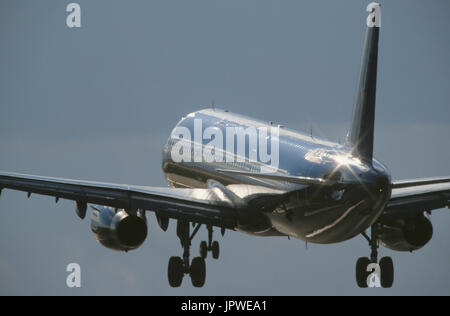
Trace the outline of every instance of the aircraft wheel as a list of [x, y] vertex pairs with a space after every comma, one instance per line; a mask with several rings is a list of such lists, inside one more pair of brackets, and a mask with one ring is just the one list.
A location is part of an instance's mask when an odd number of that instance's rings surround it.
[[212, 244], [212, 255], [214, 259], [218, 259], [219, 257], [220, 250], [219, 243], [216, 241], [215, 240]]
[[367, 288], [368, 286], [367, 282], [367, 278], [369, 274], [367, 271], [367, 268], [370, 263], [370, 260], [366, 257], [362, 257], [357, 260], [356, 269], [356, 275], [357, 285], [361, 288]]
[[179, 257], [171, 257], [169, 261], [168, 270], [168, 277], [169, 283], [171, 287], [178, 287], [181, 285], [184, 274], [183, 264], [183, 260]]
[[381, 272], [380, 281], [382, 287], [385, 288], [391, 288], [393, 284], [394, 278], [394, 270], [393, 261], [391, 257], [383, 257], [380, 261], [379, 265], [380, 267]]
[[192, 284], [195, 287], [203, 287], [206, 277], [206, 265], [204, 259], [200, 257], [195, 257], [192, 261], [192, 263], [190, 269], [190, 273]]
[[202, 241], [200, 244], [200, 256], [204, 259], [206, 259], [207, 255], [208, 249], [206, 241]]

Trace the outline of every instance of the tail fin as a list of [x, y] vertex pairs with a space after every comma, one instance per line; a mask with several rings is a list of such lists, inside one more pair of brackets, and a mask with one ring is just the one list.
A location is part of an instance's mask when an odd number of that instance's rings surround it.
[[377, 71], [378, 47], [380, 23], [380, 5], [377, 3], [370, 3], [366, 9], [370, 13], [367, 19], [367, 27], [366, 31], [360, 72], [353, 112], [352, 124], [347, 136], [347, 142], [352, 148], [352, 154], [360, 158], [367, 163], [372, 163], [373, 155], [374, 131], [375, 109]]

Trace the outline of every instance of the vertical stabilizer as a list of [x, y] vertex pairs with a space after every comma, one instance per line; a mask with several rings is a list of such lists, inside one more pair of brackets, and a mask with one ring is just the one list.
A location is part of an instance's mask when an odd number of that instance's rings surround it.
[[373, 157], [374, 129], [377, 71], [378, 47], [381, 12], [379, 3], [370, 3], [367, 8], [369, 15], [367, 19], [367, 27], [366, 31], [360, 72], [353, 112], [352, 124], [347, 136], [347, 142], [352, 148], [352, 154], [371, 164]]

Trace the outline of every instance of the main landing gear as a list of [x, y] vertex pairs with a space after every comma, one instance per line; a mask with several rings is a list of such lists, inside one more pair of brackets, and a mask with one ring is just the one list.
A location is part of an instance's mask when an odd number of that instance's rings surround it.
[[[356, 266], [356, 277], [357, 283], [360, 288], [368, 288], [370, 281], [369, 276], [374, 273], [378, 276], [381, 287], [386, 288], [392, 287], [394, 279], [394, 271], [393, 262], [390, 257], [382, 257], [378, 264], [379, 230], [379, 224], [375, 223], [371, 228], [371, 238], [364, 232], [362, 234], [367, 240], [371, 248], [371, 252], [370, 259], [366, 257], [362, 257], [358, 259]], [[375, 264], [374, 266], [370, 266], [371, 264]]]
[[190, 223], [187, 221], [178, 220], [177, 225], [177, 235], [179, 238], [182, 246], [184, 250], [183, 254], [183, 258], [177, 257], [171, 257], [169, 261], [168, 270], [168, 277], [170, 286], [175, 287], [179, 287], [181, 284], [185, 274], [189, 274], [191, 278], [192, 284], [195, 287], [201, 287], [204, 285], [206, 277], [206, 268], [205, 259], [208, 251], [212, 251], [213, 258], [217, 259], [219, 256], [219, 245], [217, 241], [212, 242], [213, 231], [212, 226], [207, 226], [208, 230], [208, 244], [204, 241], [201, 242], [200, 247], [200, 252], [201, 256], [193, 258], [192, 262], [190, 262], [190, 252], [191, 242], [202, 225], [197, 223], [191, 235], [190, 232]]

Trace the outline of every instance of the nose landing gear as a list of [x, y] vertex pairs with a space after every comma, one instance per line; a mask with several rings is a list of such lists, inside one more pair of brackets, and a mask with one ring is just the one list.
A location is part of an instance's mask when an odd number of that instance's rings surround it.
[[380, 287], [387, 288], [392, 287], [394, 279], [394, 268], [392, 259], [389, 257], [382, 257], [378, 264], [379, 231], [379, 227], [376, 222], [371, 228], [371, 238], [364, 231], [362, 234], [367, 240], [371, 248], [371, 253], [370, 258], [364, 257], [359, 258], [356, 265], [356, 275], [357, 285], [361, 288], [368, 288], [370, 282], [369, 278], [374, 272], [379, 279]]
[[217, 241], [212, 241], [213, 237], [213, 230], [212, 226], [208, 225], [207, 227], [208, 231], [208, 242], [204, 241], [203, 240], [200, 244], [200, 256], [204, 259], [206, 259], [207, 255], [207, 254], [210, 250], [212, 252], [212, 256], [215, 260], [219, 258], [220, 249], [219, 244]]

